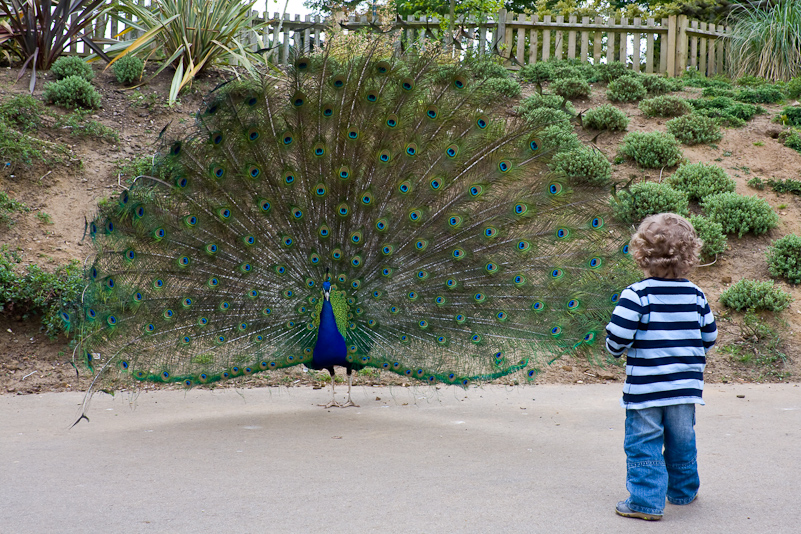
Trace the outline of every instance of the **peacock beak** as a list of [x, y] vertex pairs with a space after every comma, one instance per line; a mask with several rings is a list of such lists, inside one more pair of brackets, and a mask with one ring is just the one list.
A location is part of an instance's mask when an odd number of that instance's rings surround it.
[[323, 290], [325, 300], [328, 301], [330, 300], [330, 290], [326, 289]]

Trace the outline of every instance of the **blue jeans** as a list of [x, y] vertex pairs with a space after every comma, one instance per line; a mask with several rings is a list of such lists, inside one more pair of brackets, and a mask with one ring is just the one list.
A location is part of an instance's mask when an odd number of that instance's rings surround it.
[[694, 427], [695, 421], [695, 404], [678, 404], [667, 406], [626, 410], [625, 440], [624, 446], [627, 457], [627, 486], [630, 496], [626, 502], [631, 510], [652, 514], [662, 514], [666, 497], [673, 504], [688, 504], [696, 497], [700, 484], [697, 468], [697, 457]]

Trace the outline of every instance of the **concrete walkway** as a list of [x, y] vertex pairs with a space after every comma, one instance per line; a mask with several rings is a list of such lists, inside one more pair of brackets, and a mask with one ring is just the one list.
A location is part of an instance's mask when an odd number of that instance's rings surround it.
[[328, 400], [329, 391], [309, 388], [154, 392], [139, 395], [95, 396], [86, 421], [69, 430], [82, 396], [76, 393], [0, 397], [0, 533], [152, 533], [159, 532], [306, 533], [628, 533], [798, 533], [801, 492], [801, 388], [798, 384], [706, 386], [707, 406], [699, 408], [697, 429], [702, 487], [698, 501], [686, 507], [668, 505], [662, 522], [650, 523], [615, 516], [613, 506], [625, 496], [625, 458], [622, 447], [624, 412], [618, 405], [621, 384], [470, 389], [355, 388], [354, 399], [362, 407], [326, 410], [315, 405]]

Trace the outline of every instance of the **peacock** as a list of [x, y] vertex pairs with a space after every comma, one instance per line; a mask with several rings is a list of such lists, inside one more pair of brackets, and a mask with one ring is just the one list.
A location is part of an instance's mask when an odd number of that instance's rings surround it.
[[328, 45], [321, 54], [295, 56], [283, 78], [226, 83], [208, 95], [190, 134], [171, 138], [165, 133], [151, 172], [113, 198], [101, 202], [86, 231], [94, 246], [81, 303], [61, 314], [65, 324], [79, 334], [73, 362], [93, 375], [86, 402], [95, 390], [114, 390], [127, 382], [181, 383], [189, 387], [299, 365], [334, 373], [335, 366], [347, 368], [348, 400], [338, 403], [333, 380], [330, 407], [355, 405], [351, 397], [352, 371], [370, 367], [426, 382], [466, 386], [513, 374], [532, 381], [542, 366], [567, 353], [593, 350], [623, 287], [632, 281], [626, 230], [609, 217], [609, 189], [565, 179], [548, 171], [549, 152], [540, 139], [544, 124], [533, 124], [512, 110], [467, 58], [457, 58], [431, 44], [400, 51], [375, 38], [356, 49]]

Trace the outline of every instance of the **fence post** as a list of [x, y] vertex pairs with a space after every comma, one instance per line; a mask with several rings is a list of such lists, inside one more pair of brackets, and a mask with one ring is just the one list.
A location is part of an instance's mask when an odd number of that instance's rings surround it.
[[635, 27], [637, 27], [633, 34], [633, 42], [632, 67], [635, 72], [640, 73], [640, 64], [641, 60], [640, 56], [641, 34], [638, 30], [641, 25], [641, 20], [639, 17], [635, 17], [633, 23]]
[[502, 57], [506, 59], [503, 48], [505, 43], [506, 25], [506, 18], [507, 10], [502, 8], [497, 15], [497, 32], [494, 32], [493, 37], [493, 44], [492, 48]]
[[536, 25], [538, 22], [538, 15], [532, 15], [532, 21], [533, 25], [529, 32], [530, 41], [529, 52], [529, 64], [534, 64], [537, 62], [538, 50], [538, 31]]
[[[596, 28], [593, 32], [593, 64], [597, 66], [600, 62], [601, 55], [602, 51], [602, 41], [603, 33], [600, 28]], [[601, 16], [596, 16], [595, 21], [595, 25], [599, 26], [603, 24], [603, 20]]]
[[[525, 26], [520, 26], [517, 31], [516, 58], [517, 66], [521, 67], [525, 64], [524, 60], [525, 44]], [[528, 15], [522, 14], [518, 14], [517, 21], [525, 24]]]
[[[551, 31], [549, 28], [544, 28], [543, 31], [542, 59], [542, 61], [547, 61], [550, 57], [550, 53]], [[550, 15], [545, 15], [543, 22], [550, 25], [552, 16]]]
[[668, 77], [674, 77], [676, 73], [677, 31], [677, 15], [670, 15], [668, 18], [668, 28], [667, 51], [667, 73]]
[[677, 50], [676, 67], [677, 71], [675, 75], [678, 76], [685, 72], [687, 68], [688, 58], [688, 36], [687, 38], [688, 18], [684, 15], [679, 15], [677, 23], [677, 28], [678, 32], [677, 39]]

